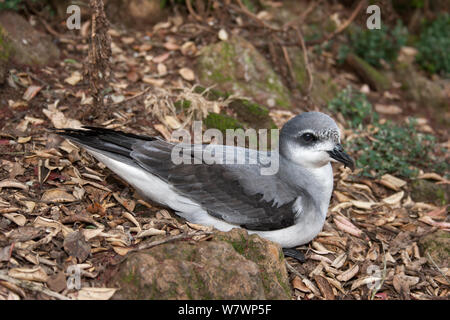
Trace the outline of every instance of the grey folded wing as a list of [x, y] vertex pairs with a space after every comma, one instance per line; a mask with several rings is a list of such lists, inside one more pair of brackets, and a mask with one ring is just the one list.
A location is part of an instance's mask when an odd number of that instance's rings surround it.
[[[295, 214], [292, 207], [298, 196], [278, 175], [261, 175], [262, 162], [257, 151], [227, 146], [198, 146], [186, 145], [183, 151], [185, 155], [185, 161], [181, 163], [172, 160], [175, 145], [159, 140], [144, 142], [134, 143], [130, 155], [140, 166], [168, 183], [179, 193], [198, 203], [211, 215], [230, 223], [239, 225], [252, 230], [270, 230], [284, 228], [294, 224]], [[210, 154], [211, 148], [226, 155], [238, 151], [244, 153], [244, 164], [212, 163], [204, 160], [206, 153]]]

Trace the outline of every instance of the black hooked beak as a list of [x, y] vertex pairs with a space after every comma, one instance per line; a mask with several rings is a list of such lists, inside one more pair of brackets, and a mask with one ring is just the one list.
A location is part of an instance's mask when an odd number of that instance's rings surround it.
[[341, 144], [337, 144], [332, 151], [327, 151], [331, 158], [332, 158], [339, 162], [343, 163], [345, 167], [349, 167], [352, 171], [354, 170], [355, 166], [354, 160], [346, 153], [345, 153]]

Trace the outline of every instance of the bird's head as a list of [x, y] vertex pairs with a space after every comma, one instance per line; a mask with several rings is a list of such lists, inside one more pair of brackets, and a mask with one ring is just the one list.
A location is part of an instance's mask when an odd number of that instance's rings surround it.
[[319, 112], [305, 112], [288, 121], [283, 127], [280, 134], [280, 153], [287, 158], [296, 163], [302, 166], [312, 168], [322, 167], [330, 162], [340, 162], [354, 170], [354, 161], [349, 155], [345, 153], [340, 142], [340, 132], [338, 127], [333, 119], [327, 115]]

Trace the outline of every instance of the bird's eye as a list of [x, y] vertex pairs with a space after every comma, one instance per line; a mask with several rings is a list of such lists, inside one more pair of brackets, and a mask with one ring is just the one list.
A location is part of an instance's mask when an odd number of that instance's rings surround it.
[[309, 143], [314, 141], [317, 140], [316, 136], [315, 136], [311, 133], [305, 133], [301, 135], [301, 138], [304, 142]]

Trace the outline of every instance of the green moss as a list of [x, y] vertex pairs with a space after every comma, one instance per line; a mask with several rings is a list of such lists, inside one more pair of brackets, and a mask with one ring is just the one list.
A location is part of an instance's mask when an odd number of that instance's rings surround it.
[[225, 133], [227, 128], [228, 129], [236, 129], [240, 128], [242, 129], [245, 127], [239, 121], [227, 115], [214, 113], [210, 113], [204, 121], [205, 124], [207, 128], [215, 128]]
[[137, 286], [139, 285], [139, 281], [138, 277], [134, 271], [133, 269], [130, 269], [129, 273], [125, 275], [124, 274], [123, 281], [124, 282], [131, 285]]
[[12, 52], [12, 48], [6, 37], [6, 34], [3, 28], [0, 25], [0, 63], [3, 63], [8, 61]]
[[180, 112], [184, 109], [188, 109], [191, 105], [191, 101], [185, 100], [179, 100], [174, 103], [175, 108], [176, 106], [177, 111], [181, 111]]
[[411, 187], [411, 196], [414, 201], [423, 202], [429, 202], [433, 203], [437, 205], [444, 205], [448, 204], [450, 195], [449, 197], [450, 188], [446, 185], [438, 185], [432, 182], [423, 179], [419, 179], [412, 182]]
[[426, 236], [419, 241], [420, 246], [424, 252], [424, 256], [428, 259], [430, 265], [436, 263], [438, 266], [447, 267], [450, 261], [450, 233], [444, 230], [440, 230]]
[[196, 68], [201, 82], [208, 85], [215, 85], [221, 90], [251, 97], [261, 103], [267, 103], [268, 99], [273, 99], [278, 107], [290, 108], [291, 104], [288, 92], [281, 80], [273, 70], [265, 59], [249, 42], [242, 38], [234, 35], [230, 40], [221, 42], [207, 46], [202, 50], [201, 55], [197, 62]]
[[277, 278], [278, 283], [279, 283], [285, 292], [288, 296], [292, 295], [292, 291], [290, 285], [284, 281], [282, 276], [280, 272], [279, 271], [275, 271], [275, 274]]

